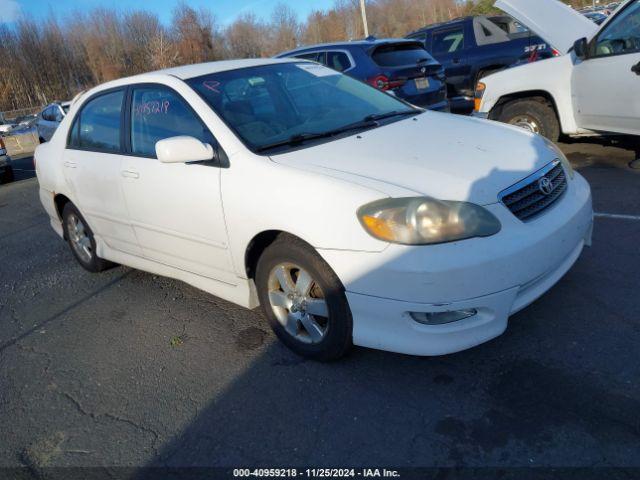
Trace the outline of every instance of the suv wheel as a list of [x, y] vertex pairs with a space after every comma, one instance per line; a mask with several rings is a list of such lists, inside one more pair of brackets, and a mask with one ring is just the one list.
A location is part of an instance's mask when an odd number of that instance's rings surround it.
[[106, 260], [99, 258], [96, 253], [96, 245], [93, 233], [85, 220], [76, 207], [72, 203], [67, 203], [63, 210], [63, 230], [68, 243], [75, 257], [82, 267], [91, 272], [99, 272], [114, 266], [114, 264]]
[[524, 99], [510, 102], [506, 104], [499, 115], [498, 120], [502, 122], [520, 127], [531, 132], [539, 134], [554, 142], [558, 140], [560, 133], [559, 123], [555, 112], [552, 106], [544, 99]]
[[352, 345], [352, 317], [343, 286], [337, 276], [312, 247], [297, 238], [283, 234], [264, 251], [258, 262], [255, 280], [262, 309], [274, 332], [283, 343], [296, 353], [307, 358], [324, 361], [336, 359], [346, 354]]

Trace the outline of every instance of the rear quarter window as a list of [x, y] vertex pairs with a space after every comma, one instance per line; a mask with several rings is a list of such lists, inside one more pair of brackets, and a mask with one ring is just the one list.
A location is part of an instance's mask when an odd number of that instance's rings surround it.
[[100, 95], [88, 101], [76, 117], [70, 132], [68, 146], [74, 148], [103, 152], [117, 152], [121, 150], [120, 137], [121, 109], [124, 97], [124, 90], [119, 90]]
[[377, 65], [384, 67], [392, 67], [417, 64], [419, 61], [430, 60], [429, 54], [422, 46], [415, 44], [398, 44], [394, 45], [385, 45], [376, 48], [371, 57]]

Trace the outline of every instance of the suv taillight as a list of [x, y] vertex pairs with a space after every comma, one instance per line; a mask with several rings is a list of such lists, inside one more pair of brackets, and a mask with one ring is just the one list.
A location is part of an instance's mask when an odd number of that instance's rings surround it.
[[401, 86], [405, 83], [405, 80], [390, 80], [384, 75], [379, 75], [366, 80], [369, 84], [380, 90], [385, 91], [397, 88]]
[[557, 57], [560, 56], [560, 51], [554, 48], [552, 48], [552, 55], [553, 57]]
[[0, 149], [6, 149], [6, 147], [2, 137], [0, 135]]

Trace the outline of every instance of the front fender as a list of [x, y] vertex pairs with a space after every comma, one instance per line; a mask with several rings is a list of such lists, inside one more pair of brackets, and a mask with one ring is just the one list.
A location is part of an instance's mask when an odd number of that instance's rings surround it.
[[479, 113], [490, 115], [496, 106], [511, 98], [522, 98], [528, 95], [537, 96], [544, 94], [553, 99], [557, 110], [562, 131], [566, 134], [576, 133], [577, 126], [572, 103], [571, 86], [571, 75], [573, 64], [571, 55], [565, 55], [560, 57], [544, 60], [504, 70], [486, 77], [482, 81], [485, 85], [485, 90], [479, 110]]

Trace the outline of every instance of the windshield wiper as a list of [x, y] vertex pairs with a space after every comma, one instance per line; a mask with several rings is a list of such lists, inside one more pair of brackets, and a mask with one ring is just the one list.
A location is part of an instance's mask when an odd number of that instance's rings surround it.
[[397, 116], [415, 115], [421, 112], [417, 110], [407, 110], [405, 111], [393, 111], [385, 113], [379, 114], [372, 114], [367, 116], [362, 120], [365, 122], [377, 121], [380, 120]]
[[369, 120], [365, 119], [365, 120], [324, 132], [312, 133], [301, 133], [293, 135], [286, 139], [259, 147], [255, 151], [260, 152], [283, 146], [295, 146], [303, 143], [307, 141], [312, 140], [331, 137], [343, 133], [353, 130], [357, 130], [375, 127], [378, 125], [374, 120]]

